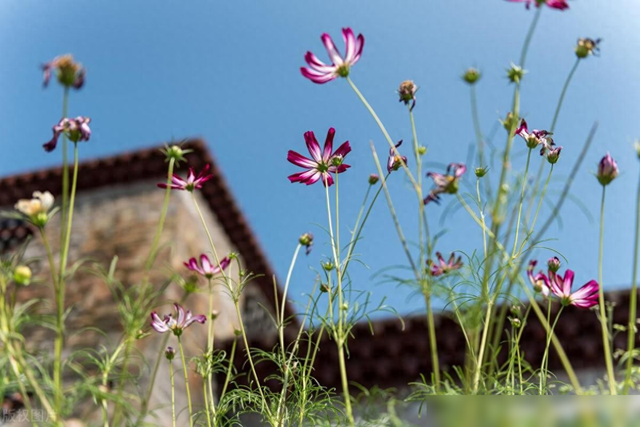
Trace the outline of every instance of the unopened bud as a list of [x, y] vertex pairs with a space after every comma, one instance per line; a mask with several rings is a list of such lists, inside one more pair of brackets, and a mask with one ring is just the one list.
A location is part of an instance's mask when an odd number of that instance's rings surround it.
[[331, 271], [333, 270], [335, 266], [334, 266], [333, 262], [329, 261], [322, 263], [322, 266], [325, 271]]
[[481, 74], [479, 70], [475, 68], [471, 67], [466, 70], [462, 77], [465, 82], [471, 85], [475, 84], [480, 78]]
[[551, 258], [547, 261], [548, 269], [554, 273], [555, 273], [560, 269], [561, 263], [558, 257], [556, 256], [555, 256]]
[[419, 155], [423, 155], [427, 153], [427, 147], [423, 146], [419, 146], [417, 151]]
[[165, 355], [166, 359], [170, 361], [174, 359], [176, 352], [174, 348], [169, 346], [170, 347], [167, 347], [165, 351]]
[[32, 271], [28, 266], [24, 265], [19, 265], [14, 269], [13, 279], [16, 284], [23, 286], [27, 286], [30, 284], [32, 276]]
[[510, 67], [510, 68], [507, 69], [507, 76], [512, 83], [519, 83], [523, 77], [526, 73], [526, 71], [524, 70], [519, 66], [512, 63]]
[[594, 40], [589, 38], [579, 38], [575, 50], [576, 55], [579, 59], [583, 59], [592, 54], [596, 55], [599, 51], [598, 43], [600, 43], [601, 39]]
[[487, 174], [488, 170], [488, 167], [478, 167], [476, 168], [475, 169], [475, 174], [478, 178], [482, 178], [483, 177]]
[[374, 185], [378, 182], [380, 178], [379, 175], [375, 174], [371, 174], [368, 179], [368, 181], [370, 185]]

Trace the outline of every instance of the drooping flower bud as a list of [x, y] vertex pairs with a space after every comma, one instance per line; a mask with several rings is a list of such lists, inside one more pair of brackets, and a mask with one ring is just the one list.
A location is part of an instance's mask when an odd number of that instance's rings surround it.
[[379, 175], [375, 174], [371, 174], [368, 179], [368, 181], [370, 185], [374, 185], [378, 182], [380, 178]]
[[27, 286], [30, 284], [32, 276], [32, 271], [28, 266], [24, 265], [20, 265], [15, 268], [13, 275], [13, 279], [16, 284], [23, 286]]
[[549, 270], [555, 273], [560, 269], [561, 263], [558, 257], [554, 256], [555, 257], [550, 258], [547, 263]]
[[311, 251], [313, 243], [313, 234], [309, 233], [304, 233], [306, 234], [301, 235], [299, 239], [299, 244], [305, 247], [306, 247], [306, 254], [308, 255]]
[[416, 99], [415, 95], [418, 90], [418, 86], [414, 82], [410, 80], [404, 80], [400, 85], [398, 91], [399, 98], [399, 102], [404, 102], [405, 106], [411, 104], [410, 111], [415, 107]]
[[481, 77], [481, 74], [479, 70], [473, 67], [471, 67], [466, 70], [462, 77], [465, 82], [471, 85], [475, 84]]
[[579, 38], [577, 44], [575, 48], [575, 52], [578, 58], [582, 59], [588, 57], [586, 56], [592, 55], [597, 56], [599, 52], [599, 48], [598, 46], [601, 40], [601, 39]]
[[597, 174], [597, 178], [601, 185], [605, 186], [609, 184], [618, 176], [619, 170], [616, 162], [608, 152], [601, 160], [598, 165]]

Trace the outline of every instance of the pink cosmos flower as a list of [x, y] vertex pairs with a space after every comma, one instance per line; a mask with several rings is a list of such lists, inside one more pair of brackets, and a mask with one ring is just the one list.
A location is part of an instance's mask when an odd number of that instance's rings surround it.
[[[181, 190], [192, 192], [197, 189], [201, 189], [204, 183], [213, 178], [213, 174], [207, 174], [210, 168], [210, 164], [206, 164], [197, 176], [194, 169], [190, 166], [186, 180], [175, 174], [173, 174], [171, 179], [172, 183], [169, 187], [172, 189]], [[168, 187], [167, 183], [158, 183], [157, 186], [165, 189]]]
[[546, 4], [550, 8], [560, 10], [564, 10], [570, 8], [566, 0], [510, 0], [506, 1], [517, 3], [525, 3], [526, 8], [529, 9], [532, 3], [534, 3], [536, 7], [540, 7], [542, 4]]
[[427, 261], [427, 264], [430, 269], [431, 275], [435, 277], [443, 275], [448, 273], [452, 271], [460, 269], [463, 265], [460, 255], [456, 260], [454, 251], [452, 252], [448, 260], [446, 262], [440, 252], [435, 252], [438, 259], [437, 263], [430, 260]]
[[558, 297], [563, 305], [573, 305], [580, 308], [589, 308], [598, 304], [598, 299], [599, 285], [595, 280], [591, 280], [572, 294], [571, 290], [574, 278], [574, 271], [567, 269], [564, 278], [559, 274], [549, 271], [549, 275], [550, 287], [553, 294]]
[[351, 28], [343, 28], [342, 32], [345, 43], [345, 57], [340, 54], [331, 37], [326, 33], [322, 34], [321, 39], [328, 53], [332, 64], [328, 65], [318, 59], [312, 52], [308, 51], [305, 56], [305, 60], [310, 67], [301, 67], [301, 71], [302, 75], [317, 84], [322, 84], [331, 81], [338, 77], [348, 77], [351, 67], [357, 63], [361, 56], [364, 44], [364, 37], [360, 34], [356, 38]]
[[188, 262], [184, 262], [185, 267], [194, 272], [199, 274], [205, 278], [210, 279], [214, 276], [227, 268], [231, 262], [229, 257], [225, 257], [221, 260], [219, 265], [212, 264], [208, 257], [204, 253], [200, 257], [200, 261], [199, 265], [196, 258], [191, 258]]
[[335, 128], [330, 128], [326, 138], [323, 150], [321, 152], [319, 144], [313, 132], [309, 131], [304, 134], [305, 141], [312, 158], [310, 159], [294, 151], [290, 150], [287, 156], [287, 160], [294, 165], [307, 169], [306, 171], [293, 174], [288, 177], [291, 183], [297, 182], [309, 185], [313, 184], [321, 179], [324, 185], [329, 186], [333, 185], [333, 178], [331, 174], [337, 173], [341, 173], [347, 170], [350, 166], [342, 163], [347, 154], [352, 150], [348, 141], [344, 142], [335, 152], [332, 152], [335, 133]]
[[521, 136], [525, 141], [528, 148], [532, 149], [541, 146], [540, 155], [544, 155], [547, 148], [551, 148], [554, 144], [555, 145], [552, 138], [550, 138], [551, 133], [545, 130], [539, 130], [535, 129], [529, 132], [527, 124], [524, 118], [521, 121], [520, 127], [515, 131], [515, 135]]
[[619, 170], [616, 162], [608, 152], [601, 160], [598, 165], [596, 176], [601, 185], [605, 186], [612, 182], [619, 174]]
[[50, 152], [55, 149], [60, 135], [64, 133], [72, 142], [76, 143], [82, 141], [89, 141], [91, 134], [91, 130], [89, 126], [91, 119], [88, 117], [79, 116], [75, 118], [62, 118], [59, 123], [53, 126], [52, 131], [53, 131], [53, 135], [52, 139], [43, 145], [45, 151]]
[[206, 322], [206, 315], [199, 315], [193, 316], [191, 311], [185, 311], [179, 304], [174, 304], [176, 312], [176, 319], [173, 318], [171, 314], [165, 316], [161, 319], [155, 311], [151, 313], [151, 320], [152, 318], [151, 326], [154, 330], [160, 333], [173, 332], [175, 336], [180, 336], [185, 329], [195, 322], [202, 324]]
[[466, 167], [464, 164], [456, 163], [450, 163], [447, 168], [447, 174], [445, 175], [433, 172], [427, 173], [427, 176], [433, 178], [435, 186], [424, 200], [425, 205], [433, 201], [434, 202], [439, 203], [440, 199], [439, 195], [443, 193], [448, 194], [453, 194], [457, 193], [459, 185], [459, 180], [466, 171]]
[[531, 260], [527, 268], [527, 274], [530, 281], [533, 287], [536, 292], [541, 293], [546, 297], [548, 297], [550, 292], [550, 287], [549, 278], [545, 274], [540, 271], [536, 275], [532, 274], [534, 269], [537, 264], [537, 260]]
[[396, 149], [402, 145], [403, 140], [401, 140], [395, 145], [396, 151], [392, 147], [389, 151], [389, 156], [387, 164], [387, 170], [389, 174], [393, 171], [397, 171], [402, 165], [402, 163], [407, 164], [407, 156], [399, 156], [395, 154], [398, 150]]

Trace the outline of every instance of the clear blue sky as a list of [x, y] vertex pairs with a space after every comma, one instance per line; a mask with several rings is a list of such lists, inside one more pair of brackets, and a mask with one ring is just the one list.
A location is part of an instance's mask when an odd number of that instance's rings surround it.
[[[271, 1], [216, 2], [208, 1], [69, 1], [47, 2], [7, 0], [0, 3], [0, 128], [3, 151], [0, 161], [2, 175], [54, 165], [59, 161], [59, 152], [48, 154], [41, 150], [61, 112], [61, 88], [42, 89], [39, 65], [59, 54], [71, 52], [88, 68], [86, 88], [71, 95], [70, 114], [92, 116], [93, 139], [82, 147], [82, 158], [109, 155], [187, 136], [204, 136], [280, 277], [284, 278], [298, 235], [309, 230], [318, 235], [315, 251], [298, 265], [294, 278], [294, 299], [312, 286], [314, 275], [307, 267], [315, 267], [321, 256], [331, 254], [326, 238], [314, 223], [326, 223], [322, 186], [291, 185], [285, 177], [298, 169], [286, 162], [287, 149], [304, 150], [303, 133], [310, 129], [323, 136], [330, 125], [337, 129], [336, 142], [350, 140], [353, 150], [347, 159], [353, 167], [341, 178], [343, 226], [352, 225], [373, 164], [367, 142], [372, 139], [383, 154], [387, 146], [371, 118], [342, 79], [319, 87], [307, 81], [298, 73], [307, 49], [325, 58], [319, 35], [329, 31], [341, 46], [340, 28], [349, 26], [366, 37], [363, 56], [351, 75], [379, 113], [394, 139], [411, 140], [407, 111], [397, 101], [395, 90], [402, 79], [413, 79], [421, 86], [416, 114], [419, 140], [429, 147], [426, 165], [465, 161], [474, 137], [470, 115], [468, 87], [458, 78], [467, 66], [475, 65], [484, 72], [478, 88], [480, 115], [485, 133], [509, 109], [512, 90], [504, 77], [504, 68], [517, 57], [534, 10], [500, 0], [390, 1], [376, 0], [343, 2]], [[635, 194], [639, 166], [631, 145], [640, 132], [639, 32], [640, 4], [633, 0], [614, 1], [575, 0], [567, 12], [545, 9], [529, 54], [521, 108], [532, 127], [548, 128], [562, 84], [575, 58], [573, 50], [577, 37], [603, 37], [601, 58], [588, 58], [579, 66], [554, 136], [564, 148], [556, 176], [567, 175], [594, 119], [600, 121], [600, 129], [572, 193], [597, 217], [601, 189], [591, 174], [599, 158], [609, 149], [623, 172], [608, 190], [604, 287], [610, 289], [630, 283]], [[379, 204], [371, 218], [359, 251], [370, 269], [354, 264], [355, 287], [390, 297], [388, 302], [404, 314], [422, 309], [421, 300], [406, 289], [380, 283], [371, 276], [385, 266], [406, 264], [385, 203]], [[598, 233], [596, 223], [590, 221], [570, 202], [563, 211], [564, 227], [552, 231], [559, 240], [550, 244], [567, 257], [580, 285], [597, 276]], [[480, 247], [480, 231], [461, 210], [443, 220], [449, 234], [438, 246], [443, 252]], [[404, 222], [413, 223], [414, 198], [401, 179], [391, 185]], [[524, 146], [517, 145], [514, 168], [522, 169]], [[432, 218], [440, 216], [445, 207], [428, 206]], [[562, 187], [557, 179], [550, 196]], [[505, 143], [500, 131], [495, 144]]]

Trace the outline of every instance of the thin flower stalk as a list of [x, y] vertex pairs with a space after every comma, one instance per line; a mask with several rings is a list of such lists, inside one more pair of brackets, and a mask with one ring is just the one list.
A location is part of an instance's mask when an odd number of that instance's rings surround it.
[[[551, 340], [571, 384], [576, 395], [582, 395], [583, 391], [577, 376], [559, 340], [555, 335], [551, 335]], [[546, 332], [549, 333], [551, 327], [547, 321], [545, 315], [542, 311], [530, 289], [529, 288], [520, 277], [518, 279], [523, 289], [531, 307], [534, 311], [540, 322], [544, 327]]]
[[[344, 350], [345, 338], [343, 320], [343, 296], [341, 266], [341, 262], [339, 256], [339, 199], [338, 172], [335, 176], [336, 190], [336, 233], [334, 233], [328, 182], [326, 183], [327, 179], [325, 177], [325, 189], [328, 223], [334, 263], [336, 269], [338, 304], [337, 308], [338, 312], [338, 326], [335, 339], [338, 352], [339, 365], [345, 405], [346, 414], [349, 424], [353, 426], [355, 425], [351, 403], [346, 367]], [[330, 290], [330, 301], [331, 297], [332, 290]], [[332, 318], [334, 317], [332, 311]]]
[[[561, 305], [559, 310], [553, 323], [551, 327], [547, 332], [547, 336], [540, 374], [539, 393], [541, 395], [545, 394], [546, 385], [546, 381], [548, 374], [548, 357], [551, 340], [553, 336], [556, 325], [564, 308], [564, 305]], [[549, 318], [551, 310], [551, 301], [548, 301], [549, 307], [548, 306], [549, 314], [547, 320], [549, 324]]]
[[[419, 188], [418, 184], [413, 176], [406, 163], [402, 159], [402, 157], [398, 151], [395, 144], [388, 133], [384, 125], [369, 103], [350, 78], [350, 77], [345, 78], [358, 97], [372, 116], [381, 130], [391, 149], [398, 158], [401, 165], [416, 190]], [[384, 175], [379, 172], [380, 177]]]
[[[437, 350], [437, 342], [433, 312], [431, 305], [430, 292], [423, 292], [424, 296], [427, 313], [427, 320], [433, 370], [433, 376], [436, 390], [439, 391], [440, 381], [440, 375], [439, 360]], [[397, 233], [409, 262], [415, 275], [417, 281], [428, 288], [428, 283], [424, 284], [421, 275], [413, 259], [403, 232], [398, 219], [385, 178], [382, 180], [382, 187], [385, 193], [391, 215], [393, 219]], [[376, 151], [372, 141], [370, 144], [375, 163], [379, 174], [382, 175], [382, 168]]]
[[[483, 292], [488, 293], [489, 283], [491, 273], [493, 266], [494, 254], [499, 242], [495, 236], [499, 235], [500, 226], [502, 222], [500, 217], [502, 214], [502, 205], [506, 195], [504, 186], [509, 168], [510, 158], [516, 127], [520, 112], [520, 89], [521, 81], [519, 80], [515, 85], [511, 112], [515, 119], [511, 121], [508, 131], [507, 139], [502, 161], [502, 168], [498, 184], [498, 191], [492, 211], [492, 225], [491, 230], [494, 237], [491, 237], [489, 255], [485, 261], [484, 272], [482, 283]], [[519, 67], [524, 68], [529, 46], [536, 28], [542, 8], [538, 8], [532, 21], [525, 39], [521, 53]], [[477, 393], [479, 382], [479, 373], [474, 374], [473, 393]], [[482, 358], [479, 356], [480, 364], [477, 368], [481, 368]], [[488, 304], [487, 310], [491, 310], [491, 304]], [[491, 316], [485, 316], [487, 320], [491, 320]], [[485, 324], [485, 328], [490, 325]]]
[[603, 345], [609, 388], [611, 395], [617, 395], [615, 375], [611, 351], [611, 343], [604, 296], [603, 273], [604, 234], [604, 216], [606, 189], [606, 185], [602, 185], [602, 194], [600, 214], [600, 232], [599, 247], [598, 270], [599, 294], [599, 309], [602, 332]]
[[172, 427], [176, 427], [176, 416], [175, 393], [175, 380], [174, 376], [175, 372], [174, 373], [173, 363], [170, 361], [169, 365], [170, 371], [171, 394], [171, 398], [172, 420]]
[[632, 277], [632, 287], [630, 293], [630, 306], [627, 336], [628, 341], [627, 346], [627, 354], [625, 380], [623, 391], [624, 396], [628, 394], [631, 384], [631, 376], [633, 367], [636, 331], [637, 307], [637, 292], [638, 270], [638, 259], [640, 248], [640, 181], [639, 181], [637, 193], [636, 216], [636, 221], [633, 258]]
[[184, 376], [186, 394], [187, 396], [188, 406], [189, 426], [193, 427], [193, 413], [191, 396], [189, 383], [188, 368], [182, 343], [181, 337], [177, 335], [179, 349], [182, 363]]
[[54, 384], [56, 395], [56, 407], [58, 411], [62, 410], [63, 389], [62, 380], [62, 354], [64, 343], [64, 327], [65, 293], [66, 271], [69, 250], [71, 233], [73, 221], [73, 215], [77, 185], [78, 177], [78, 145], [74, 142], [74, 166], [72, 183], [67, 218], [65, 237], [61, 252], [61, 258], [57, 291], [55, 296], [56, 304], [56, 336], [54, 346]]
[[[550, 134], [554, 132], [566, 94], [571, 82], [580, 62], [580, 58], [578, 58], [574, 64], [567, 77], [564, 83], [555, 111], [549, 130]], [[533, 189], [529, 202], [529, 206], [527, 210], [529, 213], [532, 207], [534, 199], [539, 189], [540, 179], [542, 175], [542, 170], [545, 162], [541, 162], [534, 184]]]

